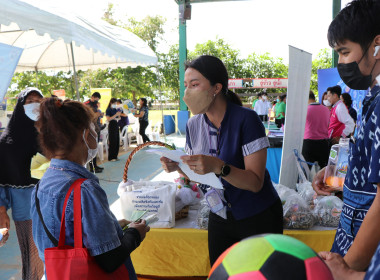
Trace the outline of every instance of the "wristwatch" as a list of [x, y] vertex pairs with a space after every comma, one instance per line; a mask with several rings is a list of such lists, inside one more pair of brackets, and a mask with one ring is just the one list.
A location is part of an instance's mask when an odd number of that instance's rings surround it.
[[224, 177], [228, 176], [231, 170], [231, 167], [228, 165], [224, 163], [221, 169], [220, 176]]

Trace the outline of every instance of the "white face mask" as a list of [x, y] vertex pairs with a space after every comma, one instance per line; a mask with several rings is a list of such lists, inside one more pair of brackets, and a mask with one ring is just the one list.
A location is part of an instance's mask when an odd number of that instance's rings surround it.
[[112, 108], [116, 108], [116, 104], [112, 104], [111, 106]]
[[330, 107], [332, 105], [330, 101], [326, 99], [327, 100], [323, 100], [323, 104], [328, 107]]
[[262, 98], [264, 101], [268, 99], [266, 98], [268, 97], [264, 96]]
[[31, 104], [24, 105], [24, 108], [26, 116], [30, 118], [31, 120], [36, 121], [39, 117], [40, 103], [29, 103]]
[[[85, 138], [85, 134], [86, 128], [83, 133], [83, 139], [87, 147], [88, 151], [88, 155], [87, 157], [86, 164], [88, 163], [96, 156], [97, 152], [97, 148], [93, 149], [90, 148]], [[91, 132], [91, 130], [89, 133], [95, 140], [97, 144], [95, 145], [98, 146], [97, 137], [94, 136]]]
[[186, 89], [185, 92], [185, 96], [184, 94], [183, 100], [189, 108], [193, 115], [202, 114], [206, 113], [207, 111], [214, 99], [215, 95], [213, 97], [207, 90], [201, 91], [196, 90], [192, 89]]

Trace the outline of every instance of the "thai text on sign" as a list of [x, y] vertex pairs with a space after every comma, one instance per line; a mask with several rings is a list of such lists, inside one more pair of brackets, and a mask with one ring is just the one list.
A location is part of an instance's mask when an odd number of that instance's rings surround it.
[[244, 79], [229, 79], [228, 87], [231, 89], [252, 88], [287, 88], [288, 80], [287, 78], [265, 78], [261, 79], [259, 78], [257, 79], [248, 78]]

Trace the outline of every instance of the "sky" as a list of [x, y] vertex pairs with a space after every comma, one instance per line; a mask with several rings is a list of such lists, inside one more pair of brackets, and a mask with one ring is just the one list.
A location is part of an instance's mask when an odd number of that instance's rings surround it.
[[[327, 41], [327, 30], [332, 18], [332, 0], [248, 0], [246, 1], [236, 1], [192, 4], [191, 20], [187, 20], [187, 44], [188, 50], [192, 51], [197, 43], [203, 43], [209, 40], [223, 39], [234, 49], [239, 50], [242, 59], [254, 52], [261, 54], [267, 52], [274, 57], [281, 57], [288, 63], [289, 44], [312, 54], [314, 59], [320, 50], [329, 47]], [[148, 15], [160, 15], [167, 19], [165, 27], [165, 42], [160, 45], [158, 51], [163, 52], [168, 51], [168, 46], [177, 43], [179, 39], [178, 30], [178, 6], [174, 0], [83, 0], [68, 0], [64, 3], [76, 8], [77, 12], [87, 16], [100, 18], [103, 14], [108, 2], [114, 3], [116, 19], [126, 22], [127, 17], [134, 17], [139, 20]], [[344, 7], [348, 0], [342, 0], [342, 6]]]

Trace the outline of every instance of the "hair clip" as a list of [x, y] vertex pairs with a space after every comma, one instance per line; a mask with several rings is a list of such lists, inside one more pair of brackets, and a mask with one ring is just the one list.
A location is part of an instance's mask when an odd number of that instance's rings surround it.
[[63, 103], [61, 99], [57, 99], [55, 103], [55, 104], [59, 109], [63, 104]]

